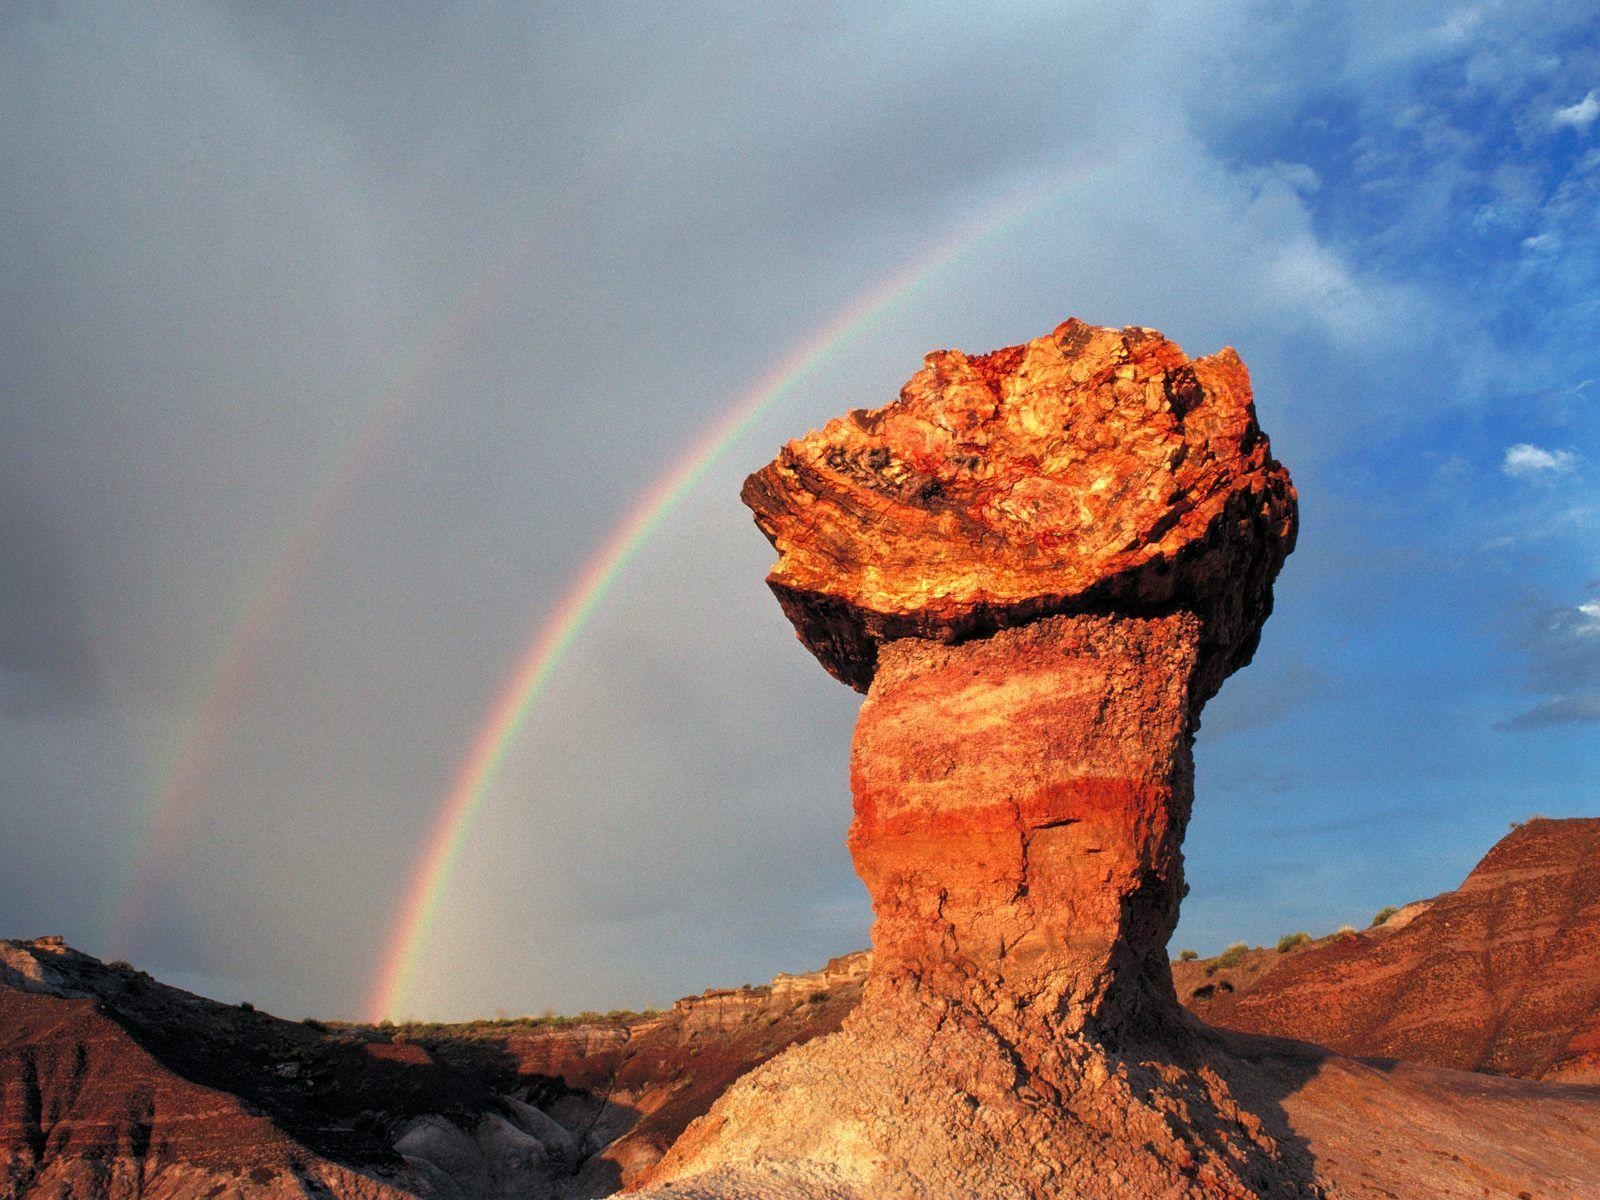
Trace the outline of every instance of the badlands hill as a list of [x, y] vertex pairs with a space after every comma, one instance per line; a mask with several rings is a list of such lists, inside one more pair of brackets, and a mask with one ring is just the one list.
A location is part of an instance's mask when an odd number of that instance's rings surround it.
[[1211, 1025], [1308, 1040], [1344, 1053], [1528, 1078], [1600, 1084], [1600, 819], [1533, 820], [1518, 826], [1498, 843], [1455, 891], [1407, 906], [1379, 926], [1332, 936], [1305, 948], [1257, 950], [1213, 960], [1174, 964], [1179, 996]]
[[[708, 991], [659, 1014], [383, 1028], [297, 1023], [192, 996], [124, 966], [108, 966], [50, 939], [0, 943], [0, 1191], [7, 1200], [118, 1200], [139, 1196], [271, 1197], [575, 1197], [604, 1195], [637, 1179], [736, 1078], [786, 1047], [835, 1030], [859, 1001], [869, 955], [851, 955], [814, 974], [779, 978], [772, 986]], [[1400, 941], [1420, 915], [1431, 910], [1472, 939], [1448, 953], [1467, 955], [1447, 975], [1475, 980], [1474, 995], [1517, 997], [1536, 993], [1512, 971], [1534, 964], [1543, 978], [1600, 993], [1600, 909], [1579, 899], [1600, 881], [1599, 819], [1530, 821], [1499, 842], [1457, 891], [1407, 905], [1380, 927], [1340, 934], [1282, 953], [1271, 947], [1172, 964], [1180, 998], [1202, 1019], [1309, 1041], [1304, 1021], [1327, 1030], [1329, 996], [1361, 995], [1386, 978], [1396, 1000], [1372, 1006], [1408, 1029], [1460, 1020], [1462, 992], [1440, 982], [1445, 945], [1428, 927]], [[1540, 1122], [1554, 1113], [1591, 1113], [1596, 1088], [1533, 1088], [1454, 1071], [1431, 1073], [1393, 1062], [1351, 1063], [1281, 1043], [1260, 1043], [1277, 1049], [1292, 1076], [1325, 1074], [1316, 1086], [1355, 1101], [1374, 1074], [1419, 1089], [1443, 1079], [1456, 1094], [1451, 1140], [1362, 1157], [1348, 1143], [1366, 1120], [1386, 1126], [1395, 1113], [1356, 1108], [1362, 1118], [1341, 1124], [1336, 1111], [1324, 1119], [1325, 1139], [1309, 1143], [1319, 1162], [1343, 1161], [1356, 1180], [1334, 1194], [1381, 1196], [1384, 1176], [1446, 1164], [1458, 1176], [1489, 1181], [1462, 1196], [1575, 1195], [1577, 1191], [1531, 1191], [1533, 1176], [1574, 1151], [1574, 1129]], [[1494, 1031], [1490, 1041], [1411, 1038], [1406, 1053], [1349, 1042], [1336, 1048], [1355, 1057], [1412, 1058], [1423, 1066], [1460, 1066], [1468, 1047], [1488, 1046], [1473, 1069], [1599, 1084], [1592, 1051], [1595, 1004], [1515, 1005], [1498, 1017], [1481, 1010], [1469, 1028]], [[1470, 1136], [1472, 1112], [1514, 1101], [1532, 1106], [1516, 1118], [1527, 1140], [1518, 1161], [1497, 1165]], [[1533, 1043], [1570, 1048], [1547, 1064], [1508, 1070], [1504, 1047]]]
[[[108, 1200], [142, 1196], [273, 1197], [576, 1197], [604, 1195], [639, 1178], [736, 1078], [785, 1048], [834, 1031], [859, 1001], [868, 955], [851, 956], [811, 975], [781, 977], [768, 987], [715, 990], [680, 1001], [666, 1014], [375, 1028], [296, 1023], [189, 995], [124, 966], [109, 966], [51, 940], [0, 943], [0, 1197]], [[1172, 965], [1180, 996], [1202, 1018], [1296, 1037], [1298, 1020], [1327, 1022], [1330, 995], [1366, 994], [1382, 978], [1396, 997], [1384, 1027], [1460, 1026], [1463, 992], [1443, 990], [1442, 975], [1479, 981], [1474, 995], [1514, 997], [1537, 994], [1514, 971], [1535, 964], [1540, 977], [1596, 992], [1600, 912], [1578, 899], [1600, 876], [1595, 820], [1532, 821], [1497, 844], [1460, 890], [1407, 906], [1380, 928], [1342, 934], [1284, 953], [1268, 948]], [[1569, 1184], [1531, 1191], [1592, 1129], [1593, 1087], [1543, 1088], [1390, 1062], [1354, 1063], [1281, 1042], [1245, 1042], [1279, 1063], [1287, 1112], [1326, 1097], [1320, 1135], [1307, 1142], [1320, 1168], [1347, 1172], [1334, 1195], [1381, 1196], [1385, 1178], [1444, 1169], [1484, 1185], [1437, 1195], [1583, 1195]], [[1473, 1019], [1474, 1039], [1411, 1038], [1407, 1054], [1425, 1066], [1460, 1064], [1468, 1047], [1488, 1046], [1477, 1066], [1577, 1083], [1600, 1082], [1591, 1053], [1595, 1006], [1524, 1004]], [[1452, 1122], [1434, 1138], [1397, 1139], [1389, 1155], [1361, 1155], [1358, 1136], [1367, 1120], [1403, 1129], [1404, 1105], [1376, 1112], [1358, 1108], [1375, 1077], [1425, 1096], [1427, 1112], [1448, 1096]], [[1502, 1104], [1524, 1105], [1513, 1116], [1526, 1143], [1509, 1161], [1487, 1154], [1471, 1128], [1475, 1115]], [[1509, 1071], [1504, 1046], [1561, 1044], [1566, 1053]], [[1401, 938], [1430, 910], [1472, 939], [1452, 951], [1424, 926]], [[1367, 1114], [1357, 1123], [1338, 1119], [1342, 1101]], [[1469, 958], [1448, 970], [1437, 964], [1455, 953]], [[1351, 1042], [1339, 1048], [1360, 1058], [1370, 1051]], [[1408, 941], [1434, 952], [1400, 954]], [[1370, 1053], [1404, 1058], [1390, 1045]], [[1527, 903], [1541, 893], [1561, 903]]]
[[784, 1048], [835, 1029], [858, 998], [864, 965], [860, 955], [813, 974], [781, 977], [768, 987], [713, 991], [681, 1001], [666, 1013], [614, 1015], [587, 1021], [520, 1021], [380, 1028], [287, 1021], [241, 1006], [219, 1004], [164, 985], [126, 965], [106, 965], [51, 938], [0, 944], [0, 1197], [10, 1200], [118, 1200], [135, 1197], [218, 1200], [320, 1196], [351, 1200], [603, 1197], [657, 1159], [684, 1128], [736, 1078]]

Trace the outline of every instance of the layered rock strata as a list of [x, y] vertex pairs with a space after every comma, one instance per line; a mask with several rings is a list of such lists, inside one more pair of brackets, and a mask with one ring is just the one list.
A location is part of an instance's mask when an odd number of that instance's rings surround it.
[[1307, 1164], [1232, 1098], [1225, 1083], [1195, 1055], [1179, 1014], [1164, 951], [1183, 890], [1180, 845], [1192, 798], [1191, 741], [1203, 703], [1252, 653], [1271, 602], [1271, 584], [1295, 538], [1295, 492], [1256, 423], [1246, 371], [1232, 350], [1195, 361], [1153, 330], [1093, 328], [1072, 320], [1038, 340], [981, 356], [937, 352], [886, 409], [853, 413], [793, 443], [745, 484], [744, 497], [780, 556], [768, 580], [802, 640], [835, 676], [866, 691], [852, 753], [852, 856], [875, 904], [874, 960], [862, 1003], [839, 1033], [788, 1053], [735, 1086], [674, 1148], [654, 1177], [666, 1181], [739, 1164], [778, 1162], [825, 1175], [842, 1194], [928, 1196], [1312, 1195]]
[[1383, 926], [1335, 936], [1292, 954], [1267, 953], [1272, 968], [1251, 981], [1232, 980], [1227, 970], [1191, 975], [1186, 998], [1208, 1022], [1244, 1031], [1300, 1038], [1352, 1055], [1394, 1058], [1435, 1066], [1538, 1079], [1600, 1084], [1600, 819], [1535, 819], [1516, 827], [1491, 849], [1458, 889], [1403, 911]]

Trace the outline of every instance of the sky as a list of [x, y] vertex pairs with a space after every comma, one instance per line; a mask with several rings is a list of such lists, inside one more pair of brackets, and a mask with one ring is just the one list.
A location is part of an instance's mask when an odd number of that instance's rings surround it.
[[380, 21], [360, 4], [35, 4], [0, 10], [0, 937], [50, 933], [203, 993], [300, 1017], [365, 1015], [443, 800], [519, 662], [613, 533], [775, 370], [810, 349], [810, 364], [662, 515], [556, 664], [469, 819], [393, 1016], [445, 1018], [662, 1005], [680, 995], [806, 969], [866, 944], [871, 910], [846, 854], [848, 742], [860, 696], [829, 679], [797, 642], [762, 581], [772, 553], [737, 500], [739, 482], [791, 438], [850, 408], [885, 404], [935, 347], [982, 351], [1036, 337], [1066, 318], [1157, 327], [1197, 356], [1232, 344], [1251, 368], [1261, 422], [1300, 489], [1302, 527], [1256, 657], [1205, 710], [1177, 951], [1365, 923], [1376, 909], [1452, 888], [1513, 820], [1600, 813], [1600, 20], [1592, 3], [940, 5], [398, 5]]

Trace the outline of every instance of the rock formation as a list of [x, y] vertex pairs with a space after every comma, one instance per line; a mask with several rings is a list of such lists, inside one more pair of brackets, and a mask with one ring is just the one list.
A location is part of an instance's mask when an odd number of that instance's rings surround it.
[[[1185, 998], [1207, 1021], [1235, 1029], [1304, 1039], [1352, 1055], [1392, 1057], [1429, 1065], [1539, 1079], [1600, 1083], [1600, 819], [1534, 820], [1519, 826], [1493, 847], [1457, 890], [1407, 908], [1382, 927], [1332, 937], [1288, 956], [1265, 952], [1270, 971], [1241, 980], [1226, 970], [1201, 978], [1205, 963], [1191, 967]], [[1212, 989], [1196, 1002], [1193, 993], [1208, 986]]]
[[1180, 846], [1192, 799], [1191, 742], [1202, 705], [1252, 653], [1271, 604], [1271, 584], [1295, 538], [1295, 492], [1256, 423], [1246, 371], [1232, 350], [1194, 361], [1154, 331], [1098, 329], [1070, 320], [1046, 337], [982, 356], [935, 352], [887, 408], [852, 413], [793, 443], [745, 484], [744, 498], [780, 556], [768, 580], [802, 640], [836, 677], [866, 691], [852, 752], [852, 856], [874, 902], [874, 962], [862, 1003], [839, 1034], [790, 1052], [734, 1087], [672, 1150], [655, 1177], [667, 1181], [730, 1164], [788, 1161], [846, 1191], [876, 1196], [1312, 1195], [1306, 1170], [1191, 1052], [1163, 951], [1183, 892]]

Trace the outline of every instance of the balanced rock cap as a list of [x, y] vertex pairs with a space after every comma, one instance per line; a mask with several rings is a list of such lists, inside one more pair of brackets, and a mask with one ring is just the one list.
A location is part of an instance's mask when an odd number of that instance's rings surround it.
[[1145, 615], [1188, 609], [1204, 620], [1199, 703], [1250, 658], [1271, 605], [1271, 584], [1296, 538], [1296, 492], [1256, 421], [1247, 370], [1233, 349], [1191, 361], [1177, 345], [1151, 329], [1093, 327], [1073, 318], [1042, 338], [979, 356], [948, 350], [931, 353], [894, 402], [877, 410], [857, 410], [785, 446], [776, 460], [747, 478], [741, 495], [780, 556], [767, 579], [802, 641], [834, 676], [864, 692], [874, 676], [878, 646], [906, 636], [957, 642], [1059, 613], [1100, 612]]

